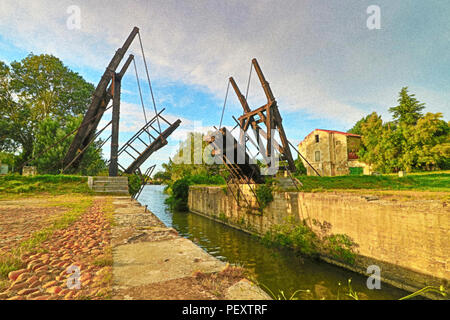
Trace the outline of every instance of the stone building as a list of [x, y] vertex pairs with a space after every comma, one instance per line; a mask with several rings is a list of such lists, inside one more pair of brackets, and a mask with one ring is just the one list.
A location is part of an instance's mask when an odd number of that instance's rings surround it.
[[[298, 146], [299, 151], [322, 176], [335, 176], [353, 174], [361, 174], [367, 170], [366, 165], [358, 160], [357, 151], [358, 153], [361, 143], [361, 136], [354, 134], [331, 130], [316, 129], [307, 136]], [[307, 175], [316, 175], [313, 169], [304, 161], [304, 164], [307, 169]]]

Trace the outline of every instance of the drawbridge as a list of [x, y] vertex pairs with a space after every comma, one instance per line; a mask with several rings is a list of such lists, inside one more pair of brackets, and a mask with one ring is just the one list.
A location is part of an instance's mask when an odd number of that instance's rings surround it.
[[[110, 156], [107, 162], [109, 169], [109, 176], [114, 177], [123, 174], [138, 174], [144, 185], [156, 166], [149, 167], [143, 175], [141, 168], [150, 156], [168, 144], [167, 140], [170, 136], [181, 124], [181, 119], [170, 123], [163, 115], [164, 109], [158, 111], [155, 100], [147, 63], [139, 28], [134, 27], [122, 47], [117, 50], [104, 72], [94, 91], [91, 102], [85, 114], [81, 124], [78, 128], [27, 162], [28, 163], [36, 159], [70, 137], [74, 136], [62, 162], [61, 173], [73, 173], [78, 171], [84, 156], [89, 147], [105, 132], [110, 131], [109, 137], [102, 142], [98, 149], [101, 149], [108, 141], [111, 146]], [[121, 105], [121, 97], [122, 79], [127, 72], [131, 64], [133, 64], [145, 123], [139, 131], [119, 149], [119, 128]], [[154, 116], [148, 121], [135, 56], [130, 54], [119, 71], [117, 71], [135, 38], [138, 38], [146, 74], [150, 94], [153, 105]], [[111, 109], [111, 120], [102, 128], [98, 128], [105, 113]], [[143, 185], [137, 195], [142, 191]]]
[[[224, 165], [228, 174], [226, 180], [228, 189], [237, 201], [238, 206], [244, 206], [250, 209], [257, 209], [261, 206], [253, 201], [247, 197], [249, 195], [258, 202], [256, 195], [256, 186], [264, 182], [266, 176], [275, 177], [280, 170], [292, 181], [292, 185], [299, 190], [302, 185], [300, 181], [292, 176], [296, 169], [291, 150], [291, 146], [299, 156], [319, 174], [287, 138], [283, 125], [277, 102], [257, 60], [253, 58], [245, 97], [242, 93], [233, 77], [229, 78], [228, 86], [224, 104], [219, 128], [205, 139], [212, 147], [212, 156], [219, 158]], [[236, 125], [231, 131], [222, 126], [223, 117], [231, 84], [243, 109], [243, 114], [237, 119], [233, 116]], [[268, 103], [252, 110], [247, 100], [251, 77], [253, 70], [255, 70], [266, 97]], [[239, 127], [239, 140], [232, 135], [232, 131]], [[253, 145], [257, 155], [252, 156], [248, 145]], [[257, 156], [261, 156], [263, 165], [258, 165]], [[246, 185], [250, 193], [243, 191], [242, 185]], [[249, 131], [253, 133], [253, 140], [249, 134]], [[279, 136], [279, 142], [275, 137]]]

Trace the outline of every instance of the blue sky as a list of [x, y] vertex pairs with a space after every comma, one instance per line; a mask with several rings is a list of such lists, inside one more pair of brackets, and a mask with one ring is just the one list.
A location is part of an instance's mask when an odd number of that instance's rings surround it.
[[[315, 128], [347, 131], [357, 120], [373, 111], [380, 113], [385, 120], [389, 120], [388, 108], [396, 105], [397, 95], [403, 86], [408, 86], [420, 101], [425, 102], [427, 112], [442, 112], [448, 122], [450, 110], [450, 1], [381, 0], [251, 1], [105, 1], [1, 0], [0, 5], [0, 60], [7, 62], [23, 59], [29, 52], [53, 54], [91, 83], [97, 84], [107, 64], [134, 26], [140, 27], [158, 108], [166, 108], [166, 117], [172, 120], [180, 118], [184, 123], [169, 141], [169, 146], [152, 156], [144, 167], [165, 162], [177, 148], [178, 141], [195, 126], [204, 132], [219, 122], [229, 76], [234, 76], [241, 88], [245, 92], [251, 59], [257, 57], [278, 101], [288, 138], [296, 145]], [[123, 143], [144, 124], [135, 78], [131, 67], [123, 83], [121, 133], [120, 139]], [[136, 55], [148, 115], [153, 113], [138, 43], [134, 42], [130, 52]], [[234, 126], [232, 115], [239, 116], [242, 112], [234, 93], [230, 91], [224, 122], [228, 126]], [[381, 10], [381, 30], [369, 30], [365, 24], [369, 16], [366, 11], [370, 5], [378, 5]], [[264, 104], [264, 94], [254, 76], [248, 97], [251, 107], [256, 108]], [[80, 7], [81, 29], [69, 30], [66, 24], [68, 17], [67, 8], [72, 5]]]

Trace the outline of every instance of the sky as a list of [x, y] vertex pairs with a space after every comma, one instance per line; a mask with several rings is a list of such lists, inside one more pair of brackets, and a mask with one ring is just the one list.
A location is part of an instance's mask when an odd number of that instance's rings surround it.
[[[450, 112], [450, 2], [446, 0], [417, 1], [413, 0], [294, 0], [238, 0], [130, 1], [0, 0], [0, 60], [8, 63], [22, 59], [30, 53], [56, 55], [68, 67], [96, 85], [115, 52], [123, 43], [135, 25], [140, 29], [158, 110], [165, 108], [164, 116], [171, 121], [180, 119], [182, 124], [169, 140], [169, 145], [152, 155], [143, 168], [156, 164], [158, 168], [172, 156], [187, 133], [193, 130], [205, 132], [219, 125], [229, 77], [233, 76], [245, 94], [252, 59], [257, 58], [277, 100], [288, 139], [295, 145], [316, 128], [346, 131], [359, 119], [376, 110], [386, 122], [391, 119], [388, 109], [396, 104], [399, 91], [406, 85], [420, 102], [426, 102], [426, 112], [441, 112], [448, 122]], [[145, 124], [133, 68], [123, 78], [120, 132], [120, 142], [124, 143]], [[135, 55], [148, 119], [154, 115], [139, 44], [136, 40], [128, 52]], [[235, 93], [230, 90], [222, 124], [234, 127], [233, 114], [236, 118], [243, 114]], [[265, 95], [254, 72], [249, 91], [249, 105], [253, 109], [265, 104]], [[369, 29], [367, 23], [374, 15], [368, 8], [374, 5], [380, 9], [380, 29]], [[79, 28], [69, 28], [74, 17], [79, 17]], [[105, 158], [110, 154], [107, 144], [104, 150]], [[80, 16], [74, 16], [74, 5]], [[109, 122], [107, 114], [101, 123]], [[118, 160], [128, 164], [129, 159]]]

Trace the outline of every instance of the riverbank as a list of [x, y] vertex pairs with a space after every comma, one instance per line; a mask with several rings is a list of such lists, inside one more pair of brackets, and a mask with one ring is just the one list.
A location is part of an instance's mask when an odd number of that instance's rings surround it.
[[339, 192], [306, 193], [292, 192], [275, 192], [273, 201], [261, 212], [257, 210], [248, 210], [244, 206], [238, 207], [234, 198], [219, 187], [204, 187], [194, 186], [190, 188], [188, 205], [191, 211], [249, 233], [263, 236], [275, 226], [283, 225], [289, 220], [299, 223], [306, 220], [315, 231], [320, 232], [320, 227], [326, 225], [330, 234], [343, 234], [352, 239], [358, 247], [354, 264], [343, 263], [332, 257], [323, 257], [328, 261], [365, 275], [368, 266], [377, 265], [382, 269], [381, 276], [383, 281], [408, 291], [415, 291], [429, 285], [437, 286], [446, 285], [449, 278], [448, 260], [449, 208], [445, 199], [433, 200], [428, 199], [412, 200], [397, 194], [390, 194], [385, 197], [381, 194], [374, 195], [369, 192], [362, 194]]

